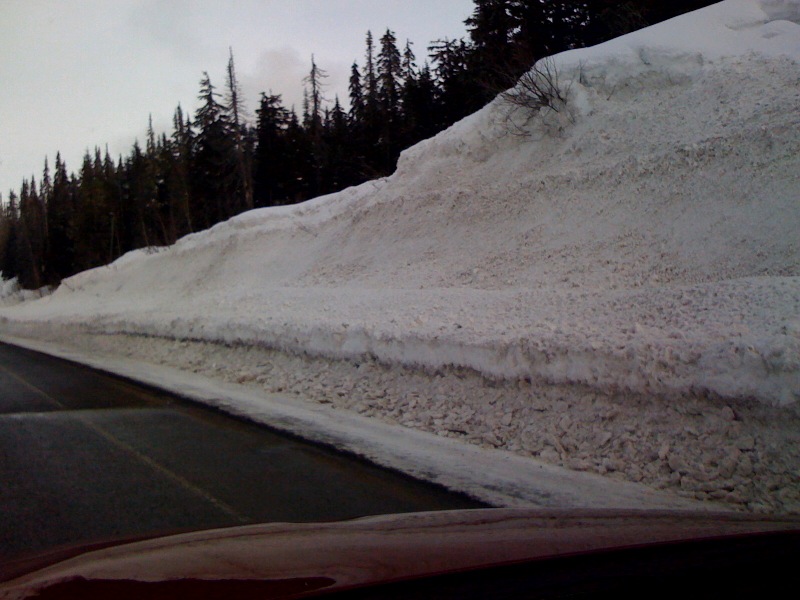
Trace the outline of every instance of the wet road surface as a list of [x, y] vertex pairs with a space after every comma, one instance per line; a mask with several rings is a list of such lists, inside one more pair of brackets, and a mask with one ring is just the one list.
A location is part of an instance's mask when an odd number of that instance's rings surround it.
[[484, 505], [445, 490], [190, 403], [170, 395], [35, 352], [0, 343], [0, 564], [77, 545], [194, 530], [263, 522], [307, 522], [339, 520], [377, 514], [480, 507]]

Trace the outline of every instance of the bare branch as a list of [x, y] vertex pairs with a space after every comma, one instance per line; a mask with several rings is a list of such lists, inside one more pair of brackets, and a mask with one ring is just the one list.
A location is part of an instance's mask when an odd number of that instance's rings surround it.
[[550, 56], [535, 63], [533, 67], [522, 76], [515, 87], [501, 93], [501, 98], [512, 105], [518, 107], [537, 111], [543, 108], [547, 108], [556, 112], [560, 112], [566, 104], [566, 91], [562, 92], [559, 81], [559, 74], [554, 61]]

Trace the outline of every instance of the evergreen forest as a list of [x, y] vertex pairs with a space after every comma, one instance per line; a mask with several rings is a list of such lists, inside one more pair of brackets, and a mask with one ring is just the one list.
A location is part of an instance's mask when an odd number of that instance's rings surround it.
[[568, 2], [536, 0], [474, 0], [474, 10], [466, 20], [468, 35], [465, 39], [431, 41], [422, 61], [415, 55], [411, 41], [400, 44], [389, 28], [378, 37], [366, 32], [364, 54], [352, 63], [347, 100], [325, 98], [325, 71], [312, 55], [308, 75], [302, 82], [305, 92], [300, 113], [283, 105], [281, 96], [263, 93], [255, 110], [255, 122], [248, 122], [231, 52], [223, 85], [217, 88], [205, 73], [199, 83], [197, 108], [191, 113], [178, 106], [174, 111], [172, 132], [155, 133], [151, 121], [144, 136], [144, 148], [137, 141], [126, 156], [112, 157], [98, 149], [86, 153], [77, 171], [70, 171], [58, 153], [52, 166], [46, 159], [40, 176], [25, 180], [0, 203], [0, 272], [5, 279], [16, 277], [23, 288], [34, 289], [55, 285], [72, 274], [108, 263], [134, 249], [163, 246], [250, 209], [296, 203], [392, 173], [401, 150], [431, 136], [478, 109], [508, 87], [538, 59], [568, 49], [592, 45], [714, 2], [695, 0], [641, 0]]

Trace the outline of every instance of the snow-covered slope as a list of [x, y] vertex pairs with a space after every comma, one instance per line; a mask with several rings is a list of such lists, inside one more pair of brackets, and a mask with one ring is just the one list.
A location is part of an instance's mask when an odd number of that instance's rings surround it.
[[467, 367], [490, 376], [679, 395], [700, 390], [775, 404], [789, 404], [800, 399], [800, 0], [730, 0], [598, 46], [557, 55], [555, 64], [568, 99], [566, 110], [524, 115], [500, 99], [441, 134], [404, 152], [395, 175], [297, 206], [251, 211], [156, 253], [134, 252], [108, 267], [82, 273], [64, 282], [53, 296], [1, 311], [8, 320], [78, 323], [96, 330], [258, 345], [337, 359], [368, 355], [382, 362], [435, 369], [447, 365]]

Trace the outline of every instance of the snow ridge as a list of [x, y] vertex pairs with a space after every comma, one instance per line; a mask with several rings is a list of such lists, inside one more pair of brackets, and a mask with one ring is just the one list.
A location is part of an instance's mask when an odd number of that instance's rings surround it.
[[568, 93], [568, 111], [523, 115], [498, 100], [441, 134], [404, 152], [393, 176], [296, 206], [252, 211], [160, 251], [130, 253], [112, 265], [67, 279], [52, 297], [2, 310], [6, 319], [80, 325], [89, 330], [250, 345], [336, 359], [369, 359], [432, 370], [453, 366], [469, 368], [491, 378], [531, 380], [674, 396], [703, 392], [785, 406], [800, 399], [800, 49], [800, 3], [796, 0], [730, 0], [595, 47], [563, 53], [554, 59]]

